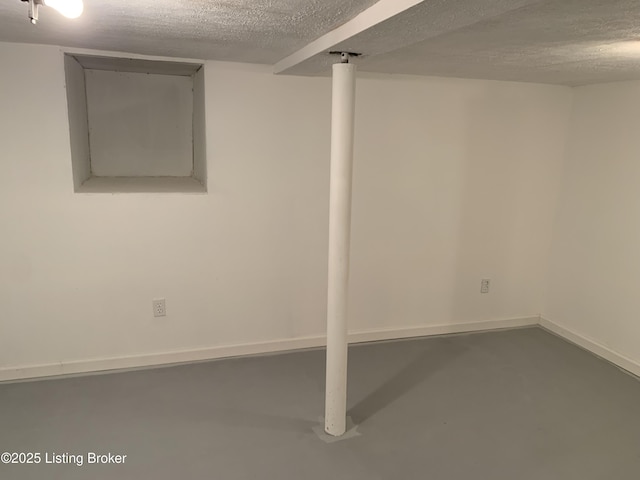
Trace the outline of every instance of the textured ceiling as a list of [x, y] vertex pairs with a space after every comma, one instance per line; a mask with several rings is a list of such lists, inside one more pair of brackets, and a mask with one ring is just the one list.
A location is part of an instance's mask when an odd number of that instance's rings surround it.
[[604, 82], [640, 79], [640, 41], [640, 13], [640, 0], [549, 0], [538, 2], [501, 14], [399, 49], [392, 52], [363, 59], [360, 68], [366, 71], [523, 81], [569, 85], [573, 86]]
[[104, 50], [122, 51], [142, 54], [272, 64], [353, 17], [376, 2], [376, 0], [97, 0], [84, 0], [85, 12], [79, 19], [72, 20], [66, 19], [50, 8], [40, 8], [40, 21], [37, 26], [30, 25], [27, 19], [27, 4], [17, 0], [0, 0], [0, 41], [39, 43]]
[[[360, 71], [522, 81], [569, 85], [573, 86], [604, 82], [640, 79], [640, 0], [426, 0], [415, 7], [358, 34], [334, 47], [334, 49], [360, 52], [365, 55], [357, 61]], [[324, 75], [333, 60], [324, 52], [304, 61], [285, 72], [306, 75]]]
[[[361, 53], [365, 56], [357, 63], [364, 67], [377, 57], [423, 41], [428, 41], [488, 19], [494, 18], [508, 12], [519, 9], [527, 5], [537, 3], [542, 0], [425, 0], [395, 15], [361, 31], [356, 28], [356, 34], [341, 42], [332, 46], [331, 50]], [[286, 73], [307, 75], [324, 74], [336, 59], [323, 52], [307, 59], [286, 70]], [[424, 57], [416, 56], [413, 61], [417, 64], [423, 63]], [[407, 73], [402, 70], [397, 70], [392, 73]], [[391, 58], [395, 58], [395, 53], [391, 53]]]
[[[370, 0], [85, 0], [85, 13], [79, 20], [67, 20], [48, 8], [41, 9], [41, 21], [35, 28], [26, 21], [27, 5], [17, 0], [0, 0], [0, 40], [59, 45], [157, 55], [274, 64], [339, 26], [356, 25], [351, 36], [328, 50], [358, 51], [365, 55], [356, 61], [361, 71], [522, 81], [572, 85], [578, 85], [640, 78], [640, 0], [426, 0], [369, 28], [357, 28], [357, 15], [378, 2]], [[286, 73], [308, 75], [327, 75], [335, 58], [324, 51], [286, 69]]]

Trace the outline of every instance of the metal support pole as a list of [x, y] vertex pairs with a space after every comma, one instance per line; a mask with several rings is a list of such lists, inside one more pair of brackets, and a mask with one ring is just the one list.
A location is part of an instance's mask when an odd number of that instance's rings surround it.
[[348, 349], [347, 328], [347, 295], [349, 271], [349, 258], [351, 215], [351, 198], [354, 131], [356, 65], [348, 63], [349, 54], [342, 54], [342, 63], [333, 65], [333, 84], [330, 181], [329, 244], [328, 281], [326, 385], [325, 420], [325, 431], [332, 436], [342, 436], [346, 430], [347, 371], [347, 353]]

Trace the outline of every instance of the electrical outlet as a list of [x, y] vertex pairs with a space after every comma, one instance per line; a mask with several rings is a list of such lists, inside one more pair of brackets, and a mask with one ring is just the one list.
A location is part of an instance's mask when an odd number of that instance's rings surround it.
[[482, 279], [481, 282], [481, 288], [480, 293], [483, 294], [488, 294], [490, 289], [490, 279]]
[[156, 299], [152, 302], [154, 318], [155, 317], [162, 317], [166, 316], [166, 310], [165, 299]]

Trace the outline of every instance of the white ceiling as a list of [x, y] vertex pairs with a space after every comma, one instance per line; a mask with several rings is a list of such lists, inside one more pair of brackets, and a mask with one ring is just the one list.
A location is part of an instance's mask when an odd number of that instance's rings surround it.
[[75, 20], [66, 19], [50, 8], [40, 8], [40, 22], [34, 27], [27, 20], [27, 4], [17, 0], [0, 0], [0, 41], [52, 44], [65, 46], [165, 56], [272, 64], [353, 17], [378, 0], [84, 0], [85, 8], [83, 15]]
[[399, 49], [393, 52], [364, 59], [360, 68], [367, 71], [426, 75], [437, 75], [563, 84], [572, 86], [605, 82], [640, 79], [640, 41], [640, 23], [640, 0], [547, 0], [531, 2], [526, 6], [489, 18], [479, 18], [475, 23]]
[[[365, 55], [358, 60], [360, 70], [375, 72], [479, 78], [575, 85], [640, 78], [640, 0], [379, 0], [342, 0], [85, 0], [85, 13], [79, 20], [67, 20], [48, 8], [41, 9], [41, 22], [35, 28], [26, 21], [26, 5], [18, 0], [3, 0], [0, 4], [0, 40], [51, 44], [156, 55], [274, 64], [293, 53], [297, 59], [282, 69], [286, 74], [327, 75], [329, 64], [336, 60], [328, 55], [328, 50], [358, 51]], [[365, 26], [362, 17], [384, 3], [399, 11]], [[333, 30], [327, 37], [336, 38], [335, 43], [323, 43], [323, 49], [296, 57], [296, 51], [309, 48], [309, 43]], [[336, 27], [352, 33], [339, 38], [331, 35]], [[637, 45], [619, 43], [637, 41]]]

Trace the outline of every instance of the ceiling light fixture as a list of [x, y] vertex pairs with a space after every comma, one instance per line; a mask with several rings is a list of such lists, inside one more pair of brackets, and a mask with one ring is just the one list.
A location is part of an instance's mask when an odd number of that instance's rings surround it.
[[29, 3], [29, 12], [28, 14], [30, 22], [35, 25], [37, 23], [39, 10], [40, 5], [44, 5], [52, 8], [56, 10], [64, 16], [68, 18], [77, 18], [82, 14], [84, 7], [83, 0], [21, 0]]

